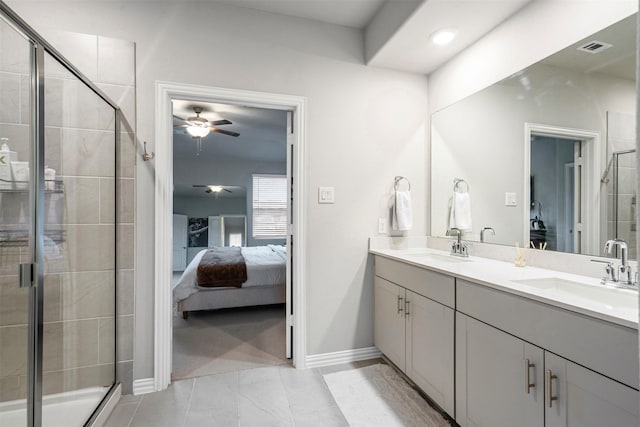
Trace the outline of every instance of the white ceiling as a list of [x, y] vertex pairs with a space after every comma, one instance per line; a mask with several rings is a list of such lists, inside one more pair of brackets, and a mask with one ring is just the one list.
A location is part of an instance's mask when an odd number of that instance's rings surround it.
[[[636, 35], [637, 15], [635, 14], [594, 34], [541, 61], [549, 65], [581, 72], [591, 72], [634, 81], [636, 80]], [[595, 54], [578, 51], [577, 48], [591, 41], [598, 41], [612, 44], [612, 47]]]
[[265, 11], [273, 13], [304, 18], [361, 29], [367, 25], [384, 2], [384, 0], [208, 0], [212, 2], [232, 4], [232, 5]]
[[[424, 74], [430, 73], [479, 39], [523, 7], [532, 0], [429, 0], [422, 3], [400, 28], [372, 58], [368, 58], [368, 64], [376, 66]], [[446, 28], [457, 29], [457, 35], [453, 42], [445, 46], [439, 46], [432, 43], [430, 37], [434, 32]]]

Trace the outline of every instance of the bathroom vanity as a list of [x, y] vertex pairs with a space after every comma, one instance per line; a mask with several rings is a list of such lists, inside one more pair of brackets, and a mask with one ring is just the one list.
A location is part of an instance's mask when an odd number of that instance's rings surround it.
[[609, 288], [600, 284], [598, 279], [532, 267], [519, 268], [510, 263], [477, 257], [462, 258], [434, 249], [417, 248], [413, 249], [370, 249], [375, 258], [375, 343], [379, 350], [434, 401], [463, 427], [558, 426], [638, 426], [638, 291]]

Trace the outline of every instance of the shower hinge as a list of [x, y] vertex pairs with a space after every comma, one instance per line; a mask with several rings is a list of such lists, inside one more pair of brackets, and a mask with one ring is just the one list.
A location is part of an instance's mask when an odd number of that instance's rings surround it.
[[20, 268], [19, 272], [20, 278], [20, 288], [27, 288], [33, 286], [34, 268], [34, 263], [26, 263], [24, 264], [20, 264]]

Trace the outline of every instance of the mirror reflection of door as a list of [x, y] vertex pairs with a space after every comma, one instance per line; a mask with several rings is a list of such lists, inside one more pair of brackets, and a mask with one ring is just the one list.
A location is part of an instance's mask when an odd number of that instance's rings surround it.
[[581, 253], [581, 238], [580, 207], [582, 183], [581, 164], [582, 141], [574, 139], [553, 136], [539, 135], [531, 135], [531, 142], [530, 165], [533, 199], [530, 204], [530, 241], [536, 248], [574, 253]]

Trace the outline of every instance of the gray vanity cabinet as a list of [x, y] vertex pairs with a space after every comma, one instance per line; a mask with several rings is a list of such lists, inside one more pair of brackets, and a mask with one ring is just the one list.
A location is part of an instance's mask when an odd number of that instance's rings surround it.
[[544, 353], [542, 349], [460, 313], [456, 313], [456, 420], [461, 427], [540, 427], [544, 426], [543, 393], [543, 365]]
[[404, 307], [405, 289], [395, 284], [376, 276], [374, 282], [374, 304], [375, 318], [374, 325], [374, 340], [377, 347], [387, 358], [399, 368], [404, 371], [405, 369], [405, 324]]
[[[459, 279], [457, 286], [456, 341], [456, 421], [463, 427], [497, 427], [520, 426], [553, 427], [634, 427], [638, 425], [638, 402], [637, 331], [464, 281]], [[631, 353], [636, 363], [629, 363], [626, 358]], [[532, 386], [526, 394], [527, 375]], [[577, 363], [557, 354], [570, 357]]]
[[[548, 393], [545, 397], [545, 427], [627, 427], [639, 425], [638, 400], [638, 392], [633, 389], [549, 352], [545, 352], [545, 382]], [[550, 402], [549, 397], [557, 398]]]
[[378, 349], [413, 381], [435, 402], [452, 416], [454, 412], [454, 309], [438, 301], [454, 303], [454, 279], [444, 275], [376, 256], [376, 276], [374, 282], [374, 341]]

